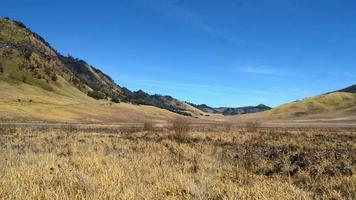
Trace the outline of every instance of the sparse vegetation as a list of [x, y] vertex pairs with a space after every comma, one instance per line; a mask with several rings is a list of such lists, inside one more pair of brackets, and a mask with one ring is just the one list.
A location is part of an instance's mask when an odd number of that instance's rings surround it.
[[119, 96], [115, 95], [111, 98], [112, 103], [113, 102], [116, 103], [120, 103], [120, 99]]
[[154, 126], [152, 122], [146, 121], [145, 123], [144, 121], [144, 126], [143, 127], [144, 131], [153, 131], [154, 130]]
[[250, 121], [246, 122], [246, 128], [248, 132], [256, 132], [260, 126], [260, 122], [258, 121]]
[[90, 91], [88, 92], [88, 96], [92, 97], [93, 98], [98, 100], [102, 99], [106, 99], [106, 95], [103, 93], [99, 91], [97, 91], [93, 90], [95, 91]]
[[[178, 140], [169, 136], [169, 131], [159, 131], [152, 134], [145, 132], [134, 132], [109, 128], [98, 128], [82, 129], [71, 125], [62, 129], [40, 128], [24, 128], [4, 127], [0, 128], [0, 155], [3, 161], [0, 165], [0, 196], [4, 199], [54, 199], [58, 197], [62, 199], [267, 199], [356, 199], [355, 159], [356, 131], [351, 129], [259, 128], [259, 132], [247, 132], [243, 129], [233, 129], [229, 132], [185, 132], [185, 140]], [[182, 127], [183, 123], [179, 122], [176, 127]]]
[[54, 72], [51, 76], [51, 80], [53, 81], [57, 81], [58, 78], [56, 74]]
[[187, 140], [187, 135], [190, 129], [190, 127], [189, 123], [186, 119], [180, 118], [178, 118], [172, 121], [172, 126], [171, 128], [174, 132], [174, 139], [175, 139], [180, 142], [183, 142]]
[[25, 75], [23, 74], [21, 77], [21, 81], [24, 83], [28, 82], [27, 81], [27, 79]]
[[31, 49], [25, 48], [23, 51], [23, 55], [26, 60], [30, 60], [29, 59], [31, 56], [33, 51]]

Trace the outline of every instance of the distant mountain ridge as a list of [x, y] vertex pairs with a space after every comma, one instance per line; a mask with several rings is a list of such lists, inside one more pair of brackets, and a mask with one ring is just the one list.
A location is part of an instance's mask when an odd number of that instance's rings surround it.
[[189, 104], [200, 110], [208, 113], [221, 114], [226, 115], [224, 116], [231, 115], [238, 115], [252, 113], [261, 112], [266, 111], [271, 109], [271, 107], [269, 107], [263, 104], [260, 104], [256, 106], [237, 107], [236, 108], [228, 107], [222, 107], [216, 108], [210, 107], [205, 104], [202, 104], [198, 105], [191, 103], [187, 103]]

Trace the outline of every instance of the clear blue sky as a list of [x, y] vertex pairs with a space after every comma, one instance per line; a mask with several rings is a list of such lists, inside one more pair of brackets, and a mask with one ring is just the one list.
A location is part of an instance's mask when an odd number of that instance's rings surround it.
[[262, 103], [273, 106], [338, 89], [356, 83], [356, 1], [352, 0], [171, 0], [103, 0], [99, 1], [79, 0], [0, 0], [0, 15], [7, 16], [22, 21], [34, 31], [40, 34], [55, 48], [64, 55], [69, 54], [84, 60], [108, 74], [120, 85], [133, 90], [142, 89], [150, 93], [167, 94], [183, 100], [195, 103], [205, 103], [212, 106], [242, 106]]

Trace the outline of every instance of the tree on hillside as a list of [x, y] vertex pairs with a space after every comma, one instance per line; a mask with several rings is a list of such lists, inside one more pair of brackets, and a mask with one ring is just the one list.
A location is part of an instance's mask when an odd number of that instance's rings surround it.
[[21, 79], [23, 83], [26, 83], [27, 79], [25, 75], [22, 75]]
[[93, 98], [98, 100], [101, 99], [105, 99], [106, 97], [107, 96], [103, 93], [99, 91], [97, 91], [93, 90], [95, 91], [90, 91], [88, 92], [88, 96], [92, 97]]
[[117, 95], [113, 95], [111, 99], [112, 102], [116, 103], [120, 103], [120, 99]]
[[31, 56], [33, 52], [31, 49], [24, 49], [23, 51], [23, 55], [26, 60], [28, 60]]
[[51, 76], [51, 80], [53, 81], [57, 81], [58, 78], [56, 74], [54, 72]]

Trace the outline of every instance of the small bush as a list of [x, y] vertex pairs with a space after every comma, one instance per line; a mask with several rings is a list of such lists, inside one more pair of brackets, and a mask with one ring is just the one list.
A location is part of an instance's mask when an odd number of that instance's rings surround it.
[[53, 73], [51, 76], [51, 80], [53, 81], [57, 81], [58, 78], [56, 74]]
[[88, 93], [88, 97], [89, 96], [93, 98], [98, 100], [101, 99], [105, 99], [106, 97], [107, 96], [103, 93], [99, 91], [89, 91]]
[[260, 127], [260, 122], [256, 121], [249, 121], [251, 122], [246, 122], [246, 128], [248, 132], [255, 132], [259, 129], [257, 128]]
[[120, 103], [120, 100], [118, 96], [114, 95], [113, 97], [112, 95], [111, 101], [115, 103]]
[[175, 133], [174, 138], [175, 139], [180, 142], [188, 140], [187, 139], [187, 133], [188, 133], [190, 129], [189, 122], [187, 120], [180, 118], [176, 118], [172, 123], [172, 129]]
[[22, 75], [21, 80], [24, 84], [25, 83], [27, 82], [27, 79], [25, 75]]
[[46, 75], [50, 76], [52, 73], [52, 69], [49, 67], [45, 67], [44, 70]]
[[234, 124], [230, 123], [227, 122], [223, 124], [223, 127], [224, 131], [229, 132], [232, 130], [233, 126], [233, 125]]
[[150, 131], [154, 130], [154, 127], [152, 122], [150, 122], [146, 121], [145, 123], [144, 121], [144, 128], [143, 126], [144, 131]]
[[30, 49], [25, 49], [23, 53], [24, 58], [27, 60], [31, 57], [33, 51]]
[[3, 73], [4, 71], [2, 63], [0, 63], [0, 73]]

